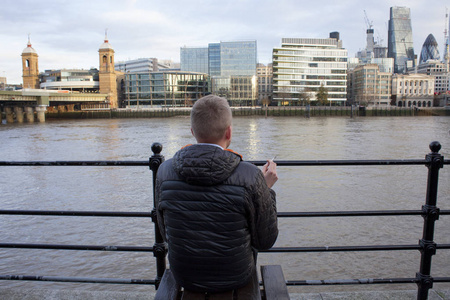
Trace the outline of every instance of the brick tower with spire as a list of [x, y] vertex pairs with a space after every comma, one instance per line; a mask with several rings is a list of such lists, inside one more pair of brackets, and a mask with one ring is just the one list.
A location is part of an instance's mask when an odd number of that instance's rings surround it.
[[30, 36], [28, 36], [28, 40], [27, 47], [23, 51], [21, 55], [22, 57], [22, 66], [23, 88], [39, 89], [40, 87], [39, 79], [38, 60], [38, 54], [32, 46], [30, 40]]
[[117, 108], [118, 104], [117, 89], [116, 74], [114, 66], [114, 54], [115, 52], [112, 47], [108, 40], [107, 36], [107, 32], [105, 32], [105, 38], [104, 42], [100, 47], [98, 51], [99, 53], [99, 92], [102, 94], [108, 94], [109, 103], [111, 108]]

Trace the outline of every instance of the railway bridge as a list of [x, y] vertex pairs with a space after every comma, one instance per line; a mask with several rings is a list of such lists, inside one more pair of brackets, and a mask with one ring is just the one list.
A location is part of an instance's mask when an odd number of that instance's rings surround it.
[[58, 90], [24, 89], [19, 91], [0, 91], [0, 124], [5, 116], [7, 123], [11, 123], [16, 122], [20, 123], [25, 122], [33, 122], [37, 119], [38, 122], [45, 122], [45, 112], [62, 111], [87, 110], [96, 109], [110, 109], [110, 100], [108, 94], [92, 93], [83, 93]]

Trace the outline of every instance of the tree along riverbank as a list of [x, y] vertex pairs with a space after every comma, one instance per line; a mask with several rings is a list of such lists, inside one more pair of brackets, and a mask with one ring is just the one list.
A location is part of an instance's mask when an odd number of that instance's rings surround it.
[[[233, 115], [236, 116], [289, 116], [312, 117], [336, 116], [359, 117], [368, 116], [366, 117], [377, 116], [450, 116], [450, 109], [440, 108], [404, 108], [392, 107], [388, 108], [344, 107], [313, 106], [308, 108], [303, 106], [291, 106], [275, 107], [276, 106], [265, 109], [260, 107], [232, 107]], [[180, 116], [189, 116], [191, 108], [189, 107], [176, 108], [170, 107], [164, 108], [130, 108], [106, 110], [90, 110], [66, 112], [46, 112], [46, 119], [85, 119], [108, 118], [154, 118]]]

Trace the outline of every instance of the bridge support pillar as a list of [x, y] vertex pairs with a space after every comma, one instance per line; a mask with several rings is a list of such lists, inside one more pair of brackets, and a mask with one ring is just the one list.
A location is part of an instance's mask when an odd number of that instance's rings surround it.
[[4, 123], [3, 122], [3, 112], [4, 111], [0, 110], [0, 124]]
[[6, 122], [9, 123], [14, 123], [14, 116], [13, 109], [10, 107], [5, 107]]
[[23, 123], [24, 122], [24, 118], [23, 107], [16, 106], [15, 108], [14, 106], [14, 110], [17, 122], [19, 123]]
[[25, 113], [27, 122], [33, 123], [35, 119], [34, 118], [34, 108], [32, 107], [25, 107]]
[[38, 106], [36, 108], [38, 122], [42, 122], [41, 123], [45, 122], [45, 114], [47, 107], [48, 106], [42, 105]]

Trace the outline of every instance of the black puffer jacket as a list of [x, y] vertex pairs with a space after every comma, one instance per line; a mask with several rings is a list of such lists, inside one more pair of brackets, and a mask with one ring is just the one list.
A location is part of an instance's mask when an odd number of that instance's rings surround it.
[[184, 148], [177, 152], [173, 158], [168, 160], [161, 165], [157, 175], [156, 194], [158, 219], [162, 235], [168, 243], [170, 267], [178, 283], [188, 290], [216, 292], [234, 289], [245, 285], [249, 280], [255, 267], [253, 249], [260, 250], [268, 249], [274, 244], [278, 234], [277, 224], [275, 192], [269, 189], [259, 168], [249, 163], [241, 161], [241, 157], [235, 153], [212, 145], [195, 144]]

